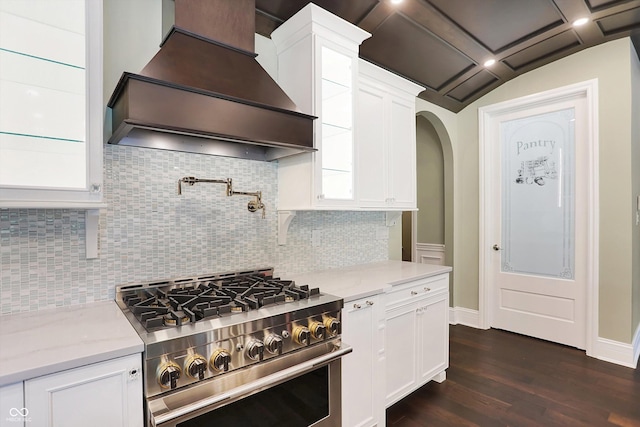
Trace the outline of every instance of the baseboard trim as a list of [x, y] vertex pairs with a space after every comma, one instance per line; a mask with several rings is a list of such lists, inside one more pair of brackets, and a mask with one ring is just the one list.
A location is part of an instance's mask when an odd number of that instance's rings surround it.
[[454, 325], [460, 324], [476, 328], [480, 328], [479, 323], [479, 314], [478, 310], [474, 310], [462, 307], [449, 307], [449, 324]]
[[638, 324], [638, 325], [635, 332], [633, 342], [633, 352], [634, 368], [637, 368], [640, 355], [640, 324]]
[[589, 356], [591, 356], [601, 360], [635, 369], [638, 358], [638, 347], [640, 339], [637, 329], [633, 344], [628, 344], [600, 337], [597, 340], [595, 344], [594, 353]]

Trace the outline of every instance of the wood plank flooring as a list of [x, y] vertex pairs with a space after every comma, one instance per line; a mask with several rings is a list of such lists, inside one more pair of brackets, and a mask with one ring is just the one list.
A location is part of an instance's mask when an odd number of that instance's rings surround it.
[[387, 427], [455, 426], [640, 426], [640, 369], [631, 369], [588, 357], [581, 350], [498, 330], [481, 330], [458, 325], [450, 327], [450, 367], [447, 371], [447, 380], [441, 384], [431, 382], [391, 407], [387, 411]]

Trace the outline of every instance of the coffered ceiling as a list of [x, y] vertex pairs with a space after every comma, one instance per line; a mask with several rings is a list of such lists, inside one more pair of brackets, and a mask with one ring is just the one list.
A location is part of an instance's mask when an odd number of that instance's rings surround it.
[[[359, 50], [362, 58], [418, 83], [426, 88], [419, 97], [455, 112], [507, 81], [521, 74], [586, 48], [621, 37], [631, 36], [638, 51], [640, 44], [640, 0], [404, 0], [398, 4], [392, 4], [390, 0], [313, 0], [317, 5], [371, 33], [372, 37], [364, 41]], [[268, 38], [273, 30], [307, 4], [309, 0], [256, 0], [256, 32]], [[578, 27], [571, 25], [575, 20], [583, 17], [590, 19], [585, 25]], [[495, 59], [496, 63], [488, 68], [483, 65], [488, 59]]]

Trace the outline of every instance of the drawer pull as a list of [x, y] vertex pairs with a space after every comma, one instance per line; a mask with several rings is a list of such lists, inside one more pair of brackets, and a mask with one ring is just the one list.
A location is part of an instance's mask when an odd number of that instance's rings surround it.
[[415, 295], [414, 296], [418, 294], [419, 293], [415, 291], [411, 291], [411, 295]]
[[352, 306], [356, 309], [359, 309], [363, 307], [359, 304], [355, 304]]
[[424, 288], [425, 292], [429, 292], [432, 290], [430, 289], [432, 288], [426, 287]]
[[370, 306], [374, 305], [374, 302], [372, 301], [368, 301], [367, 299], [366, 303], [369, 307]]

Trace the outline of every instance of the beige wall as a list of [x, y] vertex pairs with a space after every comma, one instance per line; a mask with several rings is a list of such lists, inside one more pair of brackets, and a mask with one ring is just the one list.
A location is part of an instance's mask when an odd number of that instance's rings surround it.
[[389, 234], [388, 245], [388, 255], [390, 260], [402, 260], [402, 232], [403, 226], [402, 215], [397, 220], [396, 224], [392, 226], [388, 227]]
[[496, 103], [595, 78], [599, 79], [599, 119], [600, 230], [600, 251], [599, 333], [600, 337], [630, 343], [632, 335], [632, 287], [632, 262], [631, 222], [628, 214], [631, 190], [631, 117], [630, 40], [626, 38], [588, 49], [525, 74], [503, 85], [461, 111], [453, 118], [448, 114], [444, 114], [428, 103], [418, 104], [419, 110], [432, 111], [442, 120], [451, 138], [454, 158], [455, 211], [454, 215], [455, 245], [454, 262], [457, 267], [454, 283], [454, 305], [478, 310], [478, 211], [479, 207], [478, 184], [478, 108]]
[[428, 243], [445, 244], [444, 221], [444, 164], [443, 151], [439, 138], [433, 125], [424, 116], [417, 116], [416, 122], [417, 156], [417, 204], [418, 208], [417, 221], [417, 243]]

